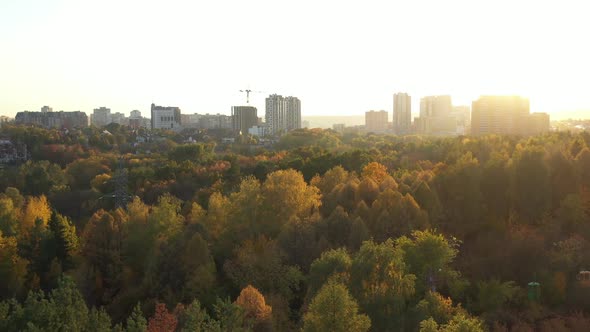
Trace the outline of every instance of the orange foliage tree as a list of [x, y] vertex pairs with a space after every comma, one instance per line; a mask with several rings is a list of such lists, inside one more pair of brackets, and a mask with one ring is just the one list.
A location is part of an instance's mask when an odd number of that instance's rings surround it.
[[155, 312], [153, 316], [149, 319], [148, 328], [148, 332], [171, 332], [175, 331], [177, 324], [177, 318], [171, 313], [167, 309], [165, 303], [157, 303]]

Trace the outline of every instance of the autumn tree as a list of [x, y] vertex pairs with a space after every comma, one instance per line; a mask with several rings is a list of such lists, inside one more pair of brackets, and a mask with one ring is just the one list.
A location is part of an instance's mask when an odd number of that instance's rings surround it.
[[507, 218], [510, 206], [510, 200], [508, 195], [510, 186], [510, 175], [507, 165], [507, 157], [495, 153], [483, 166], [480, 185], [481, 191], [486, 207], [486, 213], [489, 214], [489, 217], [502, 222]]
[[307, 218], [302, 219], [295, 217], [290, 220], [284, 225], [277, 239], [278, 243], [284, 254], [285, 263], [300, 267], [304, 272], [308, 268], [313, 260], [319, 257], [322, 252], [331, 246], [329, 242], [324, 236], [321, 229], [322, 220], [317, 213]]
[[561, 202], [555, 213], [556, 220], [564, 231], [568, 233], [573, 233], [582, 229], [588, 219], [588, 215], [581, 197], [577, 194], [568, 194]]
[[350, 294], [345, 285], [335, 282], [328, 282], [319, 291], [312, 301], [307, 312], [303, 318], [303, 331], [310, 332], [314, 331], [355, 332], [359, 332], [368, 331], [371, 326], [371, 321], [367, 315], [359, 314], [358, 304]]
[[234, 258], [226, 262], [223, 267], [226, 275], [236, 287], [241, 288], [251, 285], [266, 293], [274, 293], [281, 294], [285, 299], [290, 299], [298, 288], [302, 275], [298, 268], [284, 264], [282, 254], [275, 241], [262, 236], [254, 240], [248, 240], [234, 250]]
[[556, 149], [550, 153], [546, 161], [549, 171], [551, 194], [551, 198], [552, 207], [556, 208], [566, 196], [578, 193], [578, 187], [579, 179], [573, 162], [569, 156], [560, 149]]
[[229, 200], [229, 210], [227, 206], [223, 207], [229, 211], [229, 216], [228, 231], [232, 241], [241, 242], [246, 239], [265, 234], [267, 234], [267, 230], [262, 227], [261, 219], [262, 200], [261, 185], [259, 181], [253, 177], [247, 177], [241, 181], [238, 191], [230, 195]]
[[149, 207], [142, 202], [137, 196], [127, 206], [128, 221], [123, 225], [126, 238], [122, 245], [122, 249], [126, 258], [126, 267], [130, 269], [135, 275], [142, 276], [146, 269], [147, 260], [146, 253], [152, 252], [154, 244], [155, 235], [148, 223]]
[[455, 164], [442, 168], [438, 173], [435, 179], [437, 187], [438, 195], [444, 207], [445, 218], [449, 231], [461, 238], [475, 231], [482, 222], [483, 208], [484, 204], [481, 189], [481, 168], [477, 159], [469, 152], [460, 157]]
[[150, 280], [156, 280], [157, 284], [150, 289], [160, 298], [164, 299], [167, 303], [187, 302], [195, 298], [207, 299], [208, 303], [212, 303], [214, 298], [211, 293], [215, 283], [216, 268], [207, 243], [199, 233], [186, 232], [165, 242], [161, 243], [154, 264], [156, 268], [146, 278]]
[[194, 143], [192, 144], [186, 144], [177, 146], [168, 153], [168, 157], [172, 160], [179, 162], [186, 161], [191, 161], [201, 163], [211, 159], [212, 155], [211, 147], [204, 144], [198, 143]]
[[377, 162], [371, 162], [362, 168], [362, 178], [368, 178], [375, 182], [376, 184], [380, 184], [388, 177], [387, 168], [383, 165]]
[[[418, 205], [428, 213], [428, 219], [431, 224], [436, 225], [443, 217], [443, 207], [435, 187], [435, 183], [429, 175], [433, 172], [422, 172], [422, 174], [429, 174], [424, 176], [426, 179], [416, 178], [408, 189], [407, 192], [411, 194], [416, 201]], [[406, 192], [401, 188], [399, 192]]]
[[210, 237], [215, 241], [216, 241], [221, 237], [222, 233], [226, 230], [229, 217], [229, 208], [230, 203], [227, 197], [222, 195], [221, 193], [215, 192], [210, 197], [207, 211], [207, 215], [204, 220], [204, 224], [207, 230]]
[[349, 273], [352, 263], [352, 261], [346, 250], [341, 248], [326, 251], [317, 259], [311, 264], [309, 275], [308, 289], [307, 298], [312, 298], [322, 286], [330, 280], [335, 280], [347, 285], [349, 278]]
[[503, 282], [496, 279], [493, 279], [488, 281], [481, 281], [477, 283], [477, 301], [474, 306], [474, 309], [481, 313], [493, 313], [498, 310], [506, 308], [507, 304], [515, 297], [519, 290], [513, 281]]
[[156, 303], [155, 311], [153, 316], [149, 319], [147, 331], [150, 332], [174, 332], [176, 328], [177, 324], [177, 318], [173, 314], [169, 312], [164, 303]]
[[390, 331], [404, 329], [405, 323], [405, 314], [408, 302], [414, 294], [416, 277], [412, 274], [408, 274], [403, 260], [396, 252], [393, 240], [390, 239], [380, 244], [370, 241], [364, 242], [359, 251], [354, 257], [351, 266], [350, 279], [351, 291], [358, 300], [361, 308], [370, 316], [373, 328], [380, 331]]
[[536, 224], [541, 223], [542, 219], [549, 209], [551, 201], [551, 189], [549, 169], [544, 162], [545, 151], [541, 148], [529, 147], [525, 147], [516, 151], [513, 157], [513, 171], [511, 185], [511, 191], [514, 198], [514, 206], [516, 211], [525, 222]]
[[158, 203], [154, 206], [152, 208], [148, 217], [148, 224], [153, 233], [157, 237], [169, 237], [174, 235], [181, 230], [184, 225], [184, 218], [180, 213], [180, 200], [169, 194], [164, 194], [158, 198]]
[[252, 321], [254, 331], [267, 331], [271, 329], [271, 320], [272, 308], [266, 304], [264, 296], [255, 288], [249, 285], [242, 290], [235, 302], [236, 304], [244, 309], [245, 318]]
[[402, 194], [389, 189], [380, 193], [370, 210], [368, 223], [374, 237], [379, 241], [383, 241], [389, 238], [407, 234], [415, 230], [421, 230], [428, 227], [428, 216], [426, 212], [422, 210], [413, 197], [409, 194], [402, 195]]
[[582, 185], [590, 189], [590, 148], [586, 147], [580, 151], [575, 158], [574, 166], [579, 178]]
[[321, 204], [319, 191], [316, 187], [308, 185], [304, 180], [301, 173], [291, 169], [277, 171], [269, 174], [266, 180], [262, 186], [262, 206], [265, 208], [261, 218], [262, 227], [267, 230], [268, 234], [275, 235], [279, 233], [280, 227], [293, 217], [297, 217], [304, 218], [312, 214]]
[[0, 195], [0, 232], [7, 236], [13, 236], [18, 234], [19, 228], [19, 223], [18, 216], [20, 211], [14, 206], [14, 202], [8, 197], [4, 195]]
[[[459, 278], [458, 273], [450, 265], [458, 254], [458, 250], [455, 247], [455, 243], [449, 242], [442, 234], [438, 234], [430, 231], [413, 231], [411, 238], [405, 236], [396, 240], [396, 248], [405, 263], [408, 272], [416, 276], [416, 290], [418, 294], [422, 294], [428, 289], [436, 288], [437, 284], [437, 280], [444, 280], [448, 282]], [[439, 281], [437, 286], [442, 286]]]
[[348, 180], [351, 175], [341, 166], [337, 166], [330, 169], [322, 176], [317, 175], [312, 179], [310, 184], [318, 188], [323, 195], [330, 193], [339, 183], [344, 183]]
[[64, 185], [66, 181], [64, 174], [60, 166], [44, 160], [38, 162], [28, 161], [19, 167], [19, 177], [18, 181], [24, 193], [30, 195], [37, 196], [49, 193], [53, 186], [57, 186]]
[[0, 299], [4, 299], [21, 295], [24, 290], [27, 272], [27, 266], [29, 262], [18, 255], [17, 241], [15, 237], [4, 237], [0, 231], [0, 280], [3, 280], [0, 284]]
[[452, 300], [450, 298], [446, 298], [437, 292], [428, 291], [422, 300], [420, 300], [414, 309], [416, 313], [418, 322], [422, 322], [423, 320], [432, 319], [438, 324], [447, 324], [456, 314], [464, 312], [460, 307], [453, 306]]
[[439, 326], [435, 320], [431, 318], [420, 323], [420, 332], [481, 332], [485, 331], [482, 323], [479, 319], [470, 317], [463, 314], [459, 314], [455, 316], [449, 323]]
[[21, 221], [21, 228], [20, 230], [21, 234], [25, 234], [29, 228], [32, 228], [36, 223], [38, 219], [44, 227], [48, 222], [51, 216], [51, 209], [46, 197], [42, 195], [43, 196], [37, 197], [29, 197], [27, 200], [26, 206], [23, 213]]
[[82, 241], [81, 254], [86, 262], [82, 268], [83, 289], [86, 289], [87, 295], [93, 301], [98, 304], [104, 304], [109, 303], [115, 295], [119, 292], [121, 285], [123, 263], [122, 258], [122, 245], [124, 237], [123, 229], [125, 221], [125, 217], [120, 210], [115, 211], [114, 215], [100, 209], [88, 222], [84, 230], [82, 237]]
[[79, 240], [76, 233], [76, 229], [69, 218], [63, 216], [56, 212], [54, 212], [49, 223], [49, 227], [53, 234], [55, 242], [56, 257], [59, 259], [64, 270], [71, 269], [74, 265], [74, 257], [78, 254], [79, 244]]
[[69, 186], [74, 190], [90, 189], [91, 181], [99, 174], [110, 173], [110, 168], [103, 164], [103, 160], [96, 158], [89, 158], [85, 159], [79, 159], [71, 163], [66, 167], [65, 172]]
[[365, 222], [361, 217], [357, 217], [352, 221], [351, 229], [348, 241], [348, 248], [354, 251], [358, 250], [364, 241], [370, 240], [370, 231]]
[[104, 174], [99, 174], [94, 177], [90, 182], [91, 188], [102, 193], [110, 193], [114, 191], [115, 189], [115, 184], [111, 175], [110, 174], [102, 173]]
[[320, 236], [324, 236], [330, 243], [334, 247], [342, 247], [347, 246], [351, 235], [352, 224], [353, 222], [352, 217], [339, 205], [330, 215], [328, 218], [324, 218], [317, 224], [318, 232], [320, 232]]
[[367, 177], [362, 179], [358, 186], [357, 196], [356, 201], [363, 201], [369, 206], [371, 206], [378, 196], [380, 192], [380, 189], [377, 183], [371, 177]]
[[4, 192], [5, 195], [12, 200], [14, 208], [16, 209], [20, 209], [24, 206], [25, 202], [25, 198], [20, 192], [17, 188], [11, 187], [7, 187]]
[[28, 261], [27, 285], [30, 289], [49, 288], [54, 287], [56, 282], [62, 271], [56, 259], [56, 246], [54, 235], [44, 223], [42, 219], [38, 218], [33, 226], [28, 229], [27, 232], [19, 236], [18, 241], [18, 251], [20, 256]]

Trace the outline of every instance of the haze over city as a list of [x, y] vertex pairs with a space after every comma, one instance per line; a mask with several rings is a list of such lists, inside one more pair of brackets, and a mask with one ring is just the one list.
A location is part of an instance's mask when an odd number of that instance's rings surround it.
[[104, 106], [126, 114], [135, 108], [147, 113], [150, 103], [179, 106], [185, 113], [230, 113], [230, 106], [245, 104], [245, 96], [238, 90], [248, 88], [263, 92], [251, 94], [251, 104], [263, 110], [264, 98], [273, 93], [298, 96], [302, 101], [302, 115], [360, 115], [372, 109], [391, 111], [394, 92], [407, 92], [413, 96], [413, 114], [417, 115], [419, 99], [423, 95], [450, 94], [455, 105], [469, 104], [481, 94], [514, 94], [530, 98], [531, 111], [551, 113], [552, 119], [568, 117], [588, 117], [590, 108], [586, 79], [590, 76], [590, 48], [584, 41], [590, 28], [583, 1], [552, 2], [512, 1], [422, 1], [327, 2], [225, 1], [205, 2], [183, 1], [103, 1], [99, 2], [26, 0], [0, 2], [0, 92], [0, 115], [13, 116], [21, 110], [38, 111], [42, 105], [51, 105], [55, 110], [92, 112], [95, 107]]

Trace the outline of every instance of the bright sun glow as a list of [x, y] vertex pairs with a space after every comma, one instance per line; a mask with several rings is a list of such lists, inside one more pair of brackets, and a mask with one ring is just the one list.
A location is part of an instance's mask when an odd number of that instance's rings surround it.
[[585, 1], [258, 1], [65, 1], [2, 0], [0, 6], [0, 114], [12, 115], [21, 110], [37, 110], [44, 105], [51, 105], [54, 109], [91, 111], [98, 106], [109, 106], [114, 112], [147, 111], [151, 102], [181, 107], [184, 113], [229, 113], [231, 105], [245, 103], [245, 97], [237, 91], [248, 87], [265, 92], [252, 96], [253, 104], [264, 110], [264, 96], [274, 92], [301, 98], [303, 115], [359, 115], [370, 109], [392, 110], [392, 93], [406, 91], [412, 95], [414, 115], [420, 96], [432, 94], [451, 94], [455, 104], [468, 104], [480, 94], [518, 94], [531, 98], [531, 111], [550, 112], [555, 119], [578, 110], [590, 110], [588, 87], [590, 48], [587, 37], [590, 26]]

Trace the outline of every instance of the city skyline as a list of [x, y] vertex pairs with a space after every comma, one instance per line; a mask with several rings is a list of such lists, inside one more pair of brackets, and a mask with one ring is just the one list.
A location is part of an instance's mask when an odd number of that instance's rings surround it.
[[[204, 4], [180, 1], [163, 4], [146, 1], [85, 3], [74, 1], [24, 1], [0, 3], [0, 41], [4, 47], [0, 57], [0, 115], [14, 116], [18, 111], [35, 111], [48, 104], [55, 110], [90, 112], [101, 105], [125, 114], [136, 109], [149, 114], [149, 104], [177, 105], [186, 113], [230, 114], [231, 105], [245, 105], [245, 95], [238, 90], [249, 88], [266, 92], [252, 94], [250, 105], [264, 110], [264, 98], [270, 94], [295, 95], [306, 102], [301, 115], [360, 115], [371, 109], [393, 110], [393, 93], [406, 92], [412, 96], [412, 117], [416, 116], [421, 95], [451, 95], [455, 105], [469, 105], [481, 95], [520, 95], [531, 99], [531, 112], [549, 112], [553, 120], [568, 117], [590, 117], [590, 106], [584, 81], [590, 74], [590, 49], [583, 41], [590, 25], [584, 16], [584, 2], [577, 1], [558, 4], [500, 1], [487, 5], [463, 1], [376, 2], [369, 4], [299, 2], [291, 4], [278, 4], [268, 1], [222, 1]], [[267, 15], [274, 11], [288, 12], [290, 15]], [[392, 19], [391, 12], [404, 12]]]

